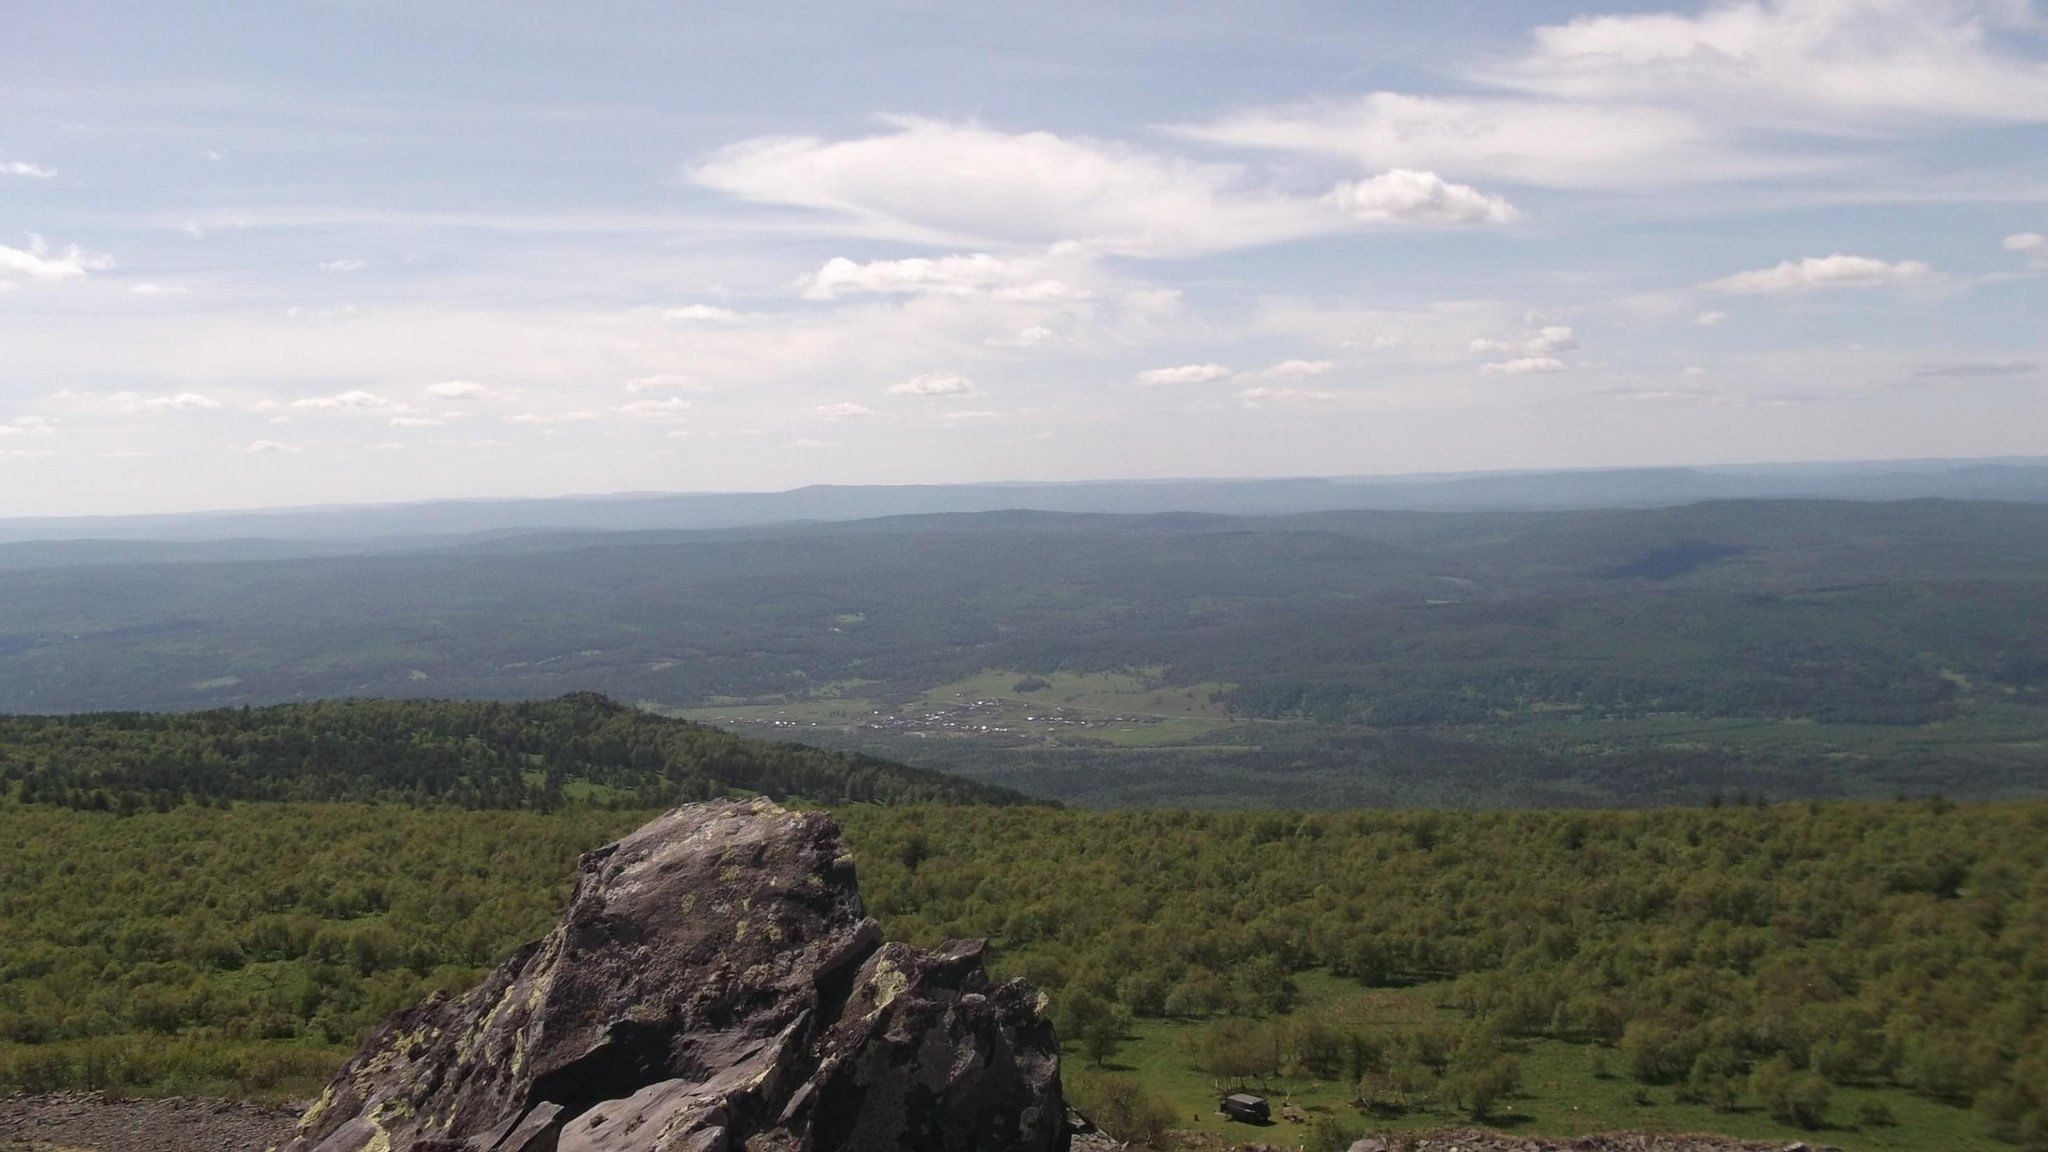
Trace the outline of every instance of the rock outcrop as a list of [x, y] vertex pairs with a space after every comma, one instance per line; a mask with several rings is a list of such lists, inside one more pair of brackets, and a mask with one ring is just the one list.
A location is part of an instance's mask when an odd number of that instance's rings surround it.
[[1057, 1045], [1040, 995], [1021, 982], [996, 985], [982, 969], [982, 944], [958, 940], [934, 952], [887, 942], [863, 911], [850, 859], [829, 816], [786, 811], [766, 801], [721, 801], [678, 808], [584, 859], [563, 923], [459, 998], [435, 998], [393, 1018], [341, 1072], [303, 1119], [288, 1152], [828, 1152], [843, 1150], [1050, 1152], [1067, 1147]]

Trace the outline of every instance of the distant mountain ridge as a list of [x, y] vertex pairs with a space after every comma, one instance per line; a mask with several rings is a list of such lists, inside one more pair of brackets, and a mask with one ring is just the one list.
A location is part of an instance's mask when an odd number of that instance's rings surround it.
[[0, 544], [35, 541], [280, 541], [300, 544], [298, 549], [244, 543], [245, 559], [306, 555], [305, 544], [320, 542], [319, 552], [377, 550], [493, 533], [737, 528], [809, 521], [845, 521], [889, 516], [1017, 510], [1131, 514], [1174, 512], [1263, 515], [1352, 510], [1423, 511], [1557, 510], [1668, 506], [1718, 499], [1804, 498], [1883, 501], [1922, 498], [2048, 502], [2048, 460], [2018, 459], [1597, 470], [1371, 477], [1133, 480], [882, 486], [811, 486], [781, 492], [645, 493], [552, 498], [451, 500], [398, 504], [135, 516], [0, 518]]

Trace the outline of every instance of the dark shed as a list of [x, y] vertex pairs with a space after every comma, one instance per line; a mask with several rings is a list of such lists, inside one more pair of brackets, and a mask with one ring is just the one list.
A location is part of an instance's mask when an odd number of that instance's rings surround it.
[[1250, 1123], [1265, 1123], [1270, 1121], [1270, 1110], [1266, 1100], [1254, 1095], [1239, 1093], [1222, 1097], [1219, 1106], [1221, 1112], [1230, 1119]]

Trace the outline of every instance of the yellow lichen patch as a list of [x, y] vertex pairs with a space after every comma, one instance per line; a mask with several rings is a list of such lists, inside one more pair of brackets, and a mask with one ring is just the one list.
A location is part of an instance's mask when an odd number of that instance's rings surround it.
[[298, 1123], [299, 1130], [304, 1131], [309, 1130], [333, 1103], [333, 1086], [330, 1084], [325, 1088], [320, 1096], [305, 1112]]
[[391, 1152], [392, 1146], [390, 1135], [378, 1122], [374, 1113], [367, 1121], [373, 1130], [370, 1138], [362, 1147], [361, 1152]]
[[908, 989], [909, 976], [894, 965], [885, 955], [878, 958], [874, 981], [876, 998], [873, 1010], [869, 1013], [870, 1018], [878, 1014]]

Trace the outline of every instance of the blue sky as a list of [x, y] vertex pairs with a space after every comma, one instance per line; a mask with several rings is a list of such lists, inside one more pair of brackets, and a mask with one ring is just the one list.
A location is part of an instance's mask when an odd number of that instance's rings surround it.
[[1790, 0], [1710, 5], [1439, 4], [140, 4], [12, 4], [0, 16], [0, 514], [115, 512], [517, 494], [1131, 476], [1342, 474], [1682, 463], [2048, 454], [2048, 16], [2022, 1]]

